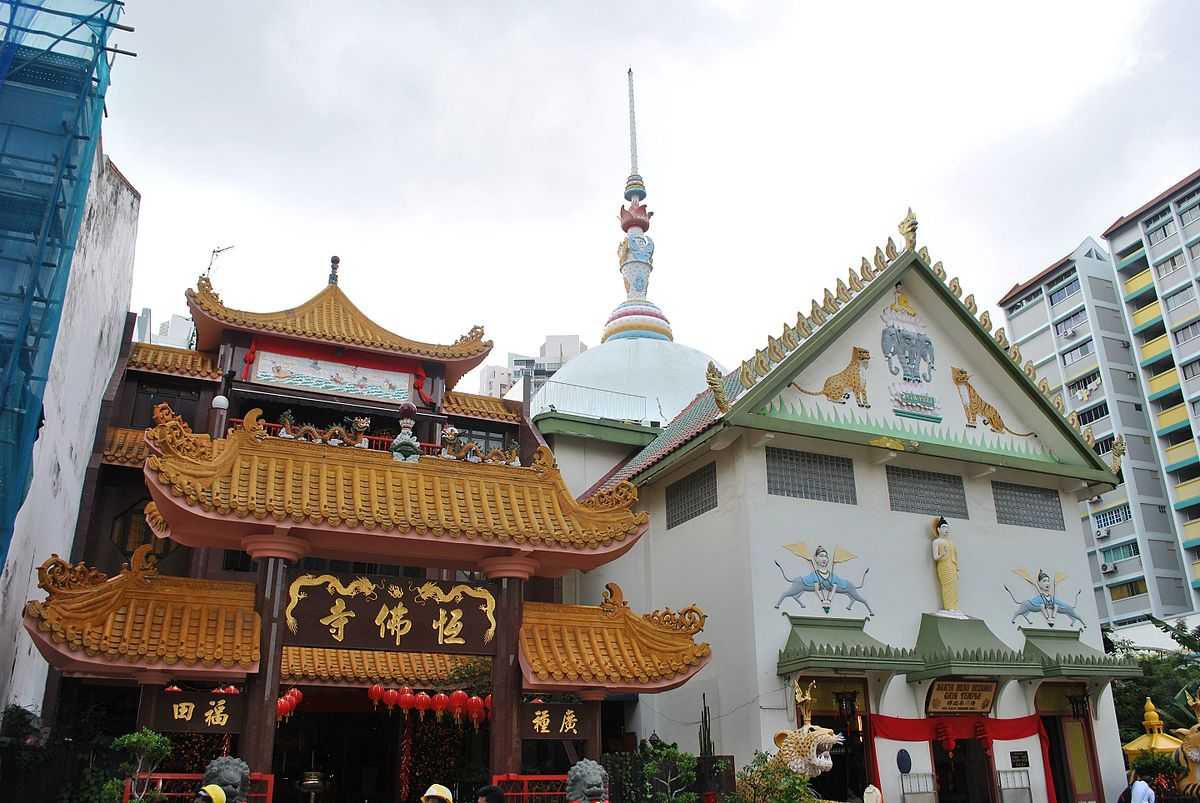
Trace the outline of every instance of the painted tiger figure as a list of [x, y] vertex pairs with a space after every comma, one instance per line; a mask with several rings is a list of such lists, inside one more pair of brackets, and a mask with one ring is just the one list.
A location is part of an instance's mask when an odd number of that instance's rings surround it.
[[1030, 437], [1036, 434], [1032, 432], [1020, 433], [1007, 428], [998, 410], [991, 404], [983, 399], [970, 383], [971, 375], [965, 370], [952, 366], [951, 370], [953, 383], [957, 386], [967, 419], [966, 423], [967, 427], [975, 427], [977, 419], [981, 418], [994, 432], [1001, 434], [1008, 434], [1018, 437]]
[[806, 390], [793, 382], [790, 386], [801, 393], [812, 396], [823, 396], [834, 403], [843, 404], [853, 395], [858, 406], [862, 408], [869, 408], [866, 383], [863, 374], [871, 358], [870, 351], [854, 345], [851, 350], [851, 357], [847, 367], [826, 379], [821, 391], [817, 392]]

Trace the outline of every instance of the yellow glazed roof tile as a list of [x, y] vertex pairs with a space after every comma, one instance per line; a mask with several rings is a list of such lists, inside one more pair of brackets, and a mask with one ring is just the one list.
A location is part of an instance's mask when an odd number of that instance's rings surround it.
[[443, 400], [442, 411], [447, 415], [480, 419], [517, 424], [521, 423], [521, 404], [489, 396], [452, 391], [446, 393]]
[[151, 544], [137, 548], [128, 566], [113, 578], [83, 564], [70, 565], [54, 554], [38, 570], [39, 586], [50, 595], [43, 601], [29, 601], [25, 608], [26, 627], [43, 635], [63, 654], [77, 653], [140, 666], [222, 666], [251, 672], [258, 664], [260, 619], [254, 608], [255, 584], [161, 576], [155, 567]]
[[115, 465], [142, 467], [150, 451], [145, 441], [145, 430], [140, 429], [117, 427], [111, 427], [107, 429], [104, 449], [102, 453], [102, 462]]
[[[156, 426], [145, 433], [152, 452], [145, 465], [151, 488], [162, 488], [181, 505], [236, 519], [252, 518], [353, 530], [413, 532], [438, 538], [476, 540], [504, 546], [547, 547], [579, 553], [632, 541], [647, 527], [648, 513], [633, 511], [637, 490], [627, 483], [578, 503], [567, 489], [549, 449], [539, 448], [530, 467], [422, 456], [418, 462], [397, 461], [388, 452], [332, 446], [268, 436], [259, 420], [260, 410], [249, 411], [240, 429], [230, 430], [227, 438], [214, 440], [192, 433], [185, 423], [164, 404], [155, 409]], [[158, 525], [146, 514], [157, 535], [166, 536], [170, 523], [157, 516]], [[160, 499], [157, 508], [170, 518]]]
[[207, 277], [201, 276], [195, 290], [188, 290], [186, 296], [196, 322], [201, 344], [210, 340], [206, 320], [215, 320], [231, 328], [298, 338], [414, 357], [450, 361], [481, 358], [491, 351], [492, 342], [484, 339], [483, 327], [476, 326], [449, 346], [412, 340], [394, 333], [373, 322], [349, 300], [336, 284], [329, 284], [312, 298], [295, 308], [274, 312], [250, 312], [227, 307], [213, 289]]
[[631, 611], [619, 586], [609, 583], [600, 606], [568, 605], [528, 602], [524, 605], [520, 638], [520, 655], [527, 690], [602, 688], [611, 691], [662, 691], [682, 685], [707, 662], [712, 652], [708, 643], [695, 643], [694, 636], [702, 630], [707, 616], [694, 605], [677, 612], [668, 609], [643, 615]]
[[490, 678], [490, 661], [484, 658], [434, 653], [416, 653], [286, 646], [283, 650], [281, 677], [286, 681], [368, 686], [374, 683], [409, 686], [418, 689], [447, 689]]
[[202, 352], [139, 342], [133, 345], [127, 364], [128, 370], [136, 370], [210, 380], [220, 380], [221, 375], [211, 355]]

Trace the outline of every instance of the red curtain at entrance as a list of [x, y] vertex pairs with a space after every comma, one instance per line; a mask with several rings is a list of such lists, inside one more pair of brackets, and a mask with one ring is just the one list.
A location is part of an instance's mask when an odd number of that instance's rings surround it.
[[259, 348], [282, 355], [332, 361], [356, 365], [361, 368], [391, 371], [414, 374], [414, 387], [422, 401], [429, 406], [433, 403], [424, 386], [427, 377], [422, 363], [416, 360], [378, 355], [365, 352], [339, 353], [339, 348], [268, 337], [254, 337], [244, 359], [242, 379], [248, 381]]
[[[1049, 740], [1039, 715], [1007, 719], [999, 719], [980, 716], [953, 716], [912, 719], [870, 714], [870, 721], [874, 738], [914, 742], [929, 742], [934, 741], [951, 742], [961, 739], [982, 739], [989, 754], [992, 740], [1013, 740], [1035, 736], [1039, 736], [1048, 799], [1048, 803], [1057, 803], [1049, 757]], [[876, 783], [880, 782], [877, 751], [873, 751], [874, 772]]]

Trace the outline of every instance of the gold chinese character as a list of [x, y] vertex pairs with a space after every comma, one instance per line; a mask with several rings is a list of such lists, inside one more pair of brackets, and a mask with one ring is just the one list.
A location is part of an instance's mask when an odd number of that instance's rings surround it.
[[411, 630], [412, 624], [411, 620], [405, 618], [409, 610], [400, 602], [390, 608], [386, 603], [382, 605], [380, 610], [373, 622], [379, 627], [379, 635], [381, 639], [386, 637], [386, 633], [391, 633], [394, 637], [395, 645], [400, 646], [401, 638]]
[[220, 727], [227, 725], [229, 718], [229, 714], [225, 712], [226, 700], [212, 701], [211, 699], [208, 704], [212, 707], [205, 711], [205, 721], [206, 725]]
[[172, 705], [173, 715], [173, 720], [183, 720], [190, 721], [194, 713], [195, 704], [190, 702], [184, 702], [180, 703], [176, 703]]
[[454, 609], [450, 611], [450, 617], [448, 621], [446, 609], [439, 608], [439, 616], [432, 626], [438, 633], [438, 645], [449, 644], [465, 644], [465, 640], [460, 636], [463, 626], [462, 621], [462, 609]]
[[532, 722], [533, 731], [537, 733], [550, 734], [550, 714], [549, 710], [535, 710]]
[[578, 721], [575, 711], [572, 709], [567, 709], [563, 716], [560, 727], [560, 733], [568, 733], [578, 735], [577, 727]]
[[346, 602], [341, 598], [337, 598], [330, 609], [330, 614], [320, 619], [320, 623], [329, 627], [329, 632], [337, 642], [341, 642], [344, 638], [344, 628], [350, 619], [356, 616], [355, 612], [346, 610]]

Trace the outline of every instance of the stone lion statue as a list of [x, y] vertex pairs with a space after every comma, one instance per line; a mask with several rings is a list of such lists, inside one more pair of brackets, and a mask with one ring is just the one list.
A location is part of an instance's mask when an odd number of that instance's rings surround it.
[[214, 783], [225, 792], [226, 803], [246, 803], [248, 794], [250, 790], [250, 768], [246, 762], [238, 758], [230, 756], [223, 756], [212, 760], [206, 767], [201, 783], [203, 787]]
[[609, 781], [607, 772], [604, 767], [595, 761], [585, 758], [576, 763], [570, 768], [567, 778], [566, 798], [569, 803], [590, 803], [594, 801], [607, 801], [609, 796]]

